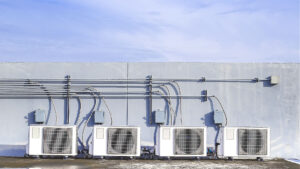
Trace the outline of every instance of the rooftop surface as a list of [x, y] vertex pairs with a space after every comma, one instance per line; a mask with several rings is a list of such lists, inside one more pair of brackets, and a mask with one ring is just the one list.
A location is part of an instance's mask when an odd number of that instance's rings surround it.
[[123, 169], [139, 168], [140, 169], [152, 169], [156, 168], [163, 169], [174, 169], [207, 168], [252, 168], [259, 169], [276, 168], [295, 169], [299, 169], [300, 165], [286, 161], [282, 159], [263, 161], [262, 162], [253, 160], [236, 160], [232, 161], [220, 160], [111, 160], [89, 159], [34, 159], [6, 157], [0, 157], [0, 168], [41, 168], [45, 169], [52, 168], [76, 169], [95, 168]]

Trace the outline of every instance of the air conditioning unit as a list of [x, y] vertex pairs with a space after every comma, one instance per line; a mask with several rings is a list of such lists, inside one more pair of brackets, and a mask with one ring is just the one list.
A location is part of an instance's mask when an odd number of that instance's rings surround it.
[[136, 156], [140, 156], [140, 128], [138, 127], [112, 127], [94, 126], [93, 133], [93, 138], [92, 145], [90, 145], [89, 149], [89, 153], [94, 156], [127, 156], [131, 157]]
[[161, 156], [172, 157], [195, 157], [206, 156], [207, 151], [206, 150], [206, 128], [204, 127], [160, 127], [158, 135], [158, 143], [156, 147], [156, 155]]
[[240, 158], [257, 158], [268, 157], [270, 154], [270, 130], [269, 128], [265, 128], [241, 127], [224, 127], [223, 144], [223, 156], [225, 157]]
[[37, 125], [33, 125], [29, 127], [29, 142], [26, 148], [26, 153], [31, 156], [31, 155], [36, 156], [40, 155], [59, 156], [73, 156], [77, 155], [77, 135], [76, 126], [47, 126]]

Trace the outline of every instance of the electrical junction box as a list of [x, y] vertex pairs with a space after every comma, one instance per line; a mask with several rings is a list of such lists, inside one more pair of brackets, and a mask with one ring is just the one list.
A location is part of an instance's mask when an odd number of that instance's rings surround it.
[[158, 111], [155, 111], [155, 123], [157, 124], [161, 124], [165, 123], [165, 112], [160, 110], [156, 110]]
[[224, 126], [225, 123], [224, 118], [224, 112], [223, 111], [215, 110], [214, 113], [214, 121], [215, 125], [219, 125]]
[[97, 124], [103, 124], [105, 122], [104, 115], [104, 111], [95, 111], [94, 114], [94, 123]]
[[275, 85], [279, 83], [279, 77], [277, 76], [271, 76], [270, 79], [270, 83], [271, 85]]
[[38, 109], [36, 111], [35, 109], [34, 115], [36, 124], [37, 123], [45, 123], [45, 110]]

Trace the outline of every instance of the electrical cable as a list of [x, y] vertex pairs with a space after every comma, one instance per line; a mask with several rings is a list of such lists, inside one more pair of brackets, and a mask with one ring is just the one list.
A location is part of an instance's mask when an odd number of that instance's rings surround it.
[[[167, 87], [164, 83], [162, 86], [161, 84], [161, 87], [165, 87], [166, 90], [169, 97], [169, 95], [170, 95], [170, 91], [168, 87], [168, 85]], [[169, 101], [169, 107], [168, 105], [169, 109], [168, 111], [170, 112], [171, 111], [171, 107], [173, 110], [172, 106], [173, 108], [171, 101], [170, 97], [169, 98], [168, 96]], [[172, 123], [172, 117], [170, 117], [171, 119], [171, 125]], [[166, 95], [166, 97], [167, 97], [167, 96]]]
[[55, 117], [56, 121], [55, 120], [55, 125], [57, 125], [57, 119], [58, 121], [57, 114], [57, 113], [55, 105], [51, 96], [49, 97], [54, 109], [55, 113]]
[[[105, 99], [104, 98], [103, 96], [102, 99], [108, 111], [110, 116], [111, 125], [112, 127], [113, 122], [112, 118], [112, 114], [107, 104]], [[99, 93], [99, 95], [100, 95], [100, 94]]]
[[[183, 122], [182, 117], [183, 119], [182, 114], [182, 96], [181, 98], [182, 93], [181, 92], [181, 88], [177, 82], [176, 81], [172, 81], [175, 85], [176, 83], [176, 85], [178, 88], [179, 93], [178, 94], [180, 95], [179, 98], [179, 104], [180, 110], [179, 108], [180, 114], [180, 118], [181, 116], [180, 122], [181, 120], [181, 126], [182, 124], [182, 120]], [[175, 119], [176, 122], [177, 117], [177, 113]]]
[[85, 129], [89, 121], [94, 113], [95, 108], [97, 104], [97, 100], [94, 94], [93, 93], [94, 98], [93, 96], [94, 102], [94, 104], [92, 109], [90, 115], [86, 121], [83, 128], [82, 134], [82, 138], [81, 139], [83, 140], [81, 140], [84, 146], [85, 149], [86, 145], [84, 141], [84, 135]]
[[[85, 148], [86, 146], [84, 140], [83, 142], [84, 138], [84, 133], [87, 125], [93, 115], [95, 111], [95, 108], [97, 104], [97, 100], [95, 96], [95, 93], [93, 93], [92, 93], [94, 100], [94, 105], [92, 109], [92, 111], [90, 115], [86, 121], [83, 128], [82, 135], [82, 141], [84, 145]], [[102, 97], [101, 96], [100, 92], [98, 92], [96, 93], [103, 101], [103, 102], [105, 105], [110, 115], [111, 125], [113, 124], [112, 115], [110, 110], [107, 104], [105, 99]], [[86, 88], [89, 90], [94, 91], [90, 88]], [[96, 91], [97, 91], [94, 87], [93, 89]], [[100, 105], [100, 100], [99, 103]]]
[[211, 96], [207, 96], [210, 97], [215, 98], [218, 102], [221, 107], [225, 117], [225, 126], [227, 126], [227, 115], [224, 109], [222, 104], [218, 98], [219, 97], [217, 97], [213, 95]]
[[[173, 109], [167, 96], [161, 92], [159, 91], [155, 91], [152, 93], [156, 94], [157, 93], [162, 96], [165, 97], [165, 98], [167, 101], [169, 107], [171, 111], [169, 111], [170, 113], [171, 118], [175, 113], [174, 109]], [[171, 126], [172, 124], [172, 119], [171, 121]], [[172, 112], [174, 113], [171, 113]]]
[[[105, 99], [104, 98], [96, 88], [92, 88], [95, 92], [96, 90], [96, 94], [103, 100], [103, 102], [107, 109], [109, 113], [110, 117], [110, 123], [112, 127], [113, 123], [112, 112], [111, 112], [109, 107]], [[89, 87], [88, 89], [92, 91]]]
[[[49, 97], [50, 101], [53, 106], [55, 112], [55, 116], [56, 122], [55, 120], [55, 125], [57, 125], [57, 119], [58, 121], [56, 108], [50, 93], [49, 90], [47, 90], [45, 86], [43, 84], [37, 83], [35, 84], [38, 85], [38, 87], [44, 91]], [[35, 83], [32, 83], [29, 79], [28, 82], [29, 84], [33, 84]], [[25, 85], [24, 87], [26, 87]]]
[[78, 115], [77, 121], [76, 119], [75, 124], [77, 126], [78, 121], [82, 120], [81, 119], [81, 112], [82, 106], [80, 97], [78, 95], [78, 102], [79, 106]]

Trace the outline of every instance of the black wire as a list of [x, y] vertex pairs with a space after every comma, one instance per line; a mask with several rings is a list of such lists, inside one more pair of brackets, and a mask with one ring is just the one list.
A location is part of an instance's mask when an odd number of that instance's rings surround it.
[[215, 156], [218, 160], [219, 158], [218, 151], [218, 147], [220, 144], [218, 141], [220, 131], [220, 127], [218, 125], [217, 127], [217, 131], [215, 139]]

